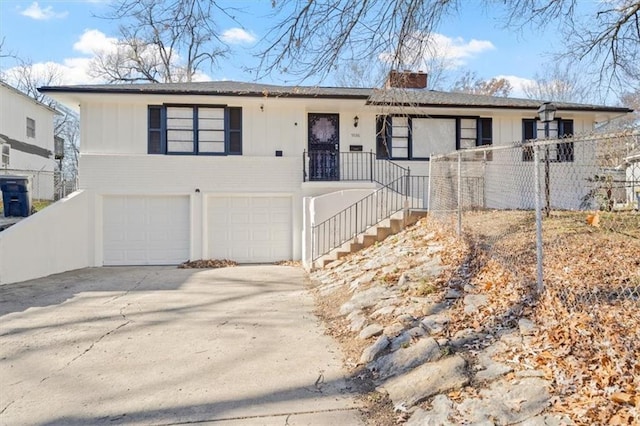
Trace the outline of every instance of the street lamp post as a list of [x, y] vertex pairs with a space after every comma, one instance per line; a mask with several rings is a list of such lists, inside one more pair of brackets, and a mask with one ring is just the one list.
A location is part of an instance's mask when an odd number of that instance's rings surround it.
[[[549, 139], [549, 123], [555, 119], [555, 114], [557, 110], [556, 106], [550, 102], [545, 102], [537, 110], [540, 121], [544, 123], [545, 139]], [[550, 213], [550, 185], [549, 146], [547, 143], [545, 146], [545, 214], [548, 219]]]

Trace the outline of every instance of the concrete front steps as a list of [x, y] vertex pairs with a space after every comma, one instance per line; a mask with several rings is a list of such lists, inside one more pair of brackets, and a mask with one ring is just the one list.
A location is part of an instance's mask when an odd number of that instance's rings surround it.
[[354, 237], [354, 239], [333, 250], [317, 259], [313, 263], [313, 268], [324, 268], [329, 264], [346, 256], [373, 245], [377, 242], [382, 241], [390, 236], [398, 233], [408, 226], [415, 224], [418, 220], [427, 215], [427, 211], [421, 210], [410, 210], [406, 215], [401, 211], [382, 221], [366, 230], [365, 232]]

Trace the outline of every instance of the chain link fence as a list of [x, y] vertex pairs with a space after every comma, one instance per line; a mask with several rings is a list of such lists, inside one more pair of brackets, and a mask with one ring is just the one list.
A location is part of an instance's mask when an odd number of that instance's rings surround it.
[[475, 290], [501, 300], [504, 309], [480, 320], [513, 323], [526, 315], [536, 321], [539, 332], [529, 343], [529, 361], [545, 372], [558, 396], [555, 409], [569, 413], [579, 423], [607, 422], [613, 418], [630, 418], [635, 408], [616, 399], [616, 395], [636, 395], [640, 405], [640, 254], [640, 131], [631, 131], [615, 134], [590, 134], [564, 139], [528, 141], [511, 146], [472, 149], [432, 158], [430, 164], [429, 217], [463, 238], [474, 248], [475, 262], [471, 261], [469, 280], [481, 284]]

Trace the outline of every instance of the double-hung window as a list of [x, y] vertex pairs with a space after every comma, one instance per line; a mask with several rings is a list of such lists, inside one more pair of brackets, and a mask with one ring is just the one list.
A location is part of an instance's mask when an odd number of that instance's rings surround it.
[[34, 138], [36, 137], [36, 124], [34, 119], [27, 117], [26, 120], [26, 133], [27, 137]]
[[[549, 161], [558, 162], [574, 162], [574, 149], [573, 142], [562, 142], [556, 144], [548, 145], [549, 149], [545, 151], [545, 156], [548, 150], [548, 157]], [[566, 139], [571, 137], [574, 131], [573, 126], [573, 120], [566, 120], [558, 119], [548, 123], [548, 137], [551, 139]], [[545, 138], [545, 123], [535, 119], [523, 119], [523, 141]], [[533, 161], [533, 148], [530, 146], [523, 147], [522, 161]]]
[[387, 115], [377, 117], [377, 158], [382, 159], [407, 160], [426, 160], [433, 154], [445, 154], [457, 150], [492, 144], [492, 119], [475, 117], [423, 116], [411, 116]]
[[153, 154], [200, 155], [242, 155], [242, 109], [238, 107], [214, 106], [197, 106], [167, 105], [165, 106], [149, 106], [148, 113], [148, 153]]

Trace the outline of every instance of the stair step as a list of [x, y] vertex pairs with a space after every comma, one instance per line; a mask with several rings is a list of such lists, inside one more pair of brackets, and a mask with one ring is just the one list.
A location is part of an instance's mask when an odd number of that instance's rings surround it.
[[321, 257], [314, 262], [314, 267], [323, 268], [335, 261], [341, 259], [350, 254], [359, 251], [402, 231], [406, 227], [414, 224], [422, 218], [427, 216], [427, 211], [411, 210], [406, 215], [402, 212], [398, 212], [386, 219], [380, 222], [377, 226], [373, 226], [364, 233], [357, 236], [352, 240], [335, 249], [331, 252]]

